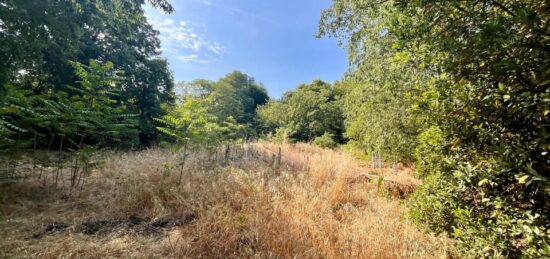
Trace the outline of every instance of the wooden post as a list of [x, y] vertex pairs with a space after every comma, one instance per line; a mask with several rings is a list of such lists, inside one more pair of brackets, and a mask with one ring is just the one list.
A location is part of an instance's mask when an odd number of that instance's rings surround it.
[[280, 169], [282, 157], [281, 148], [280, 146], [278, 149], [277, 165], [277, 169]]
[[224, 158], [224, 166], [227, 166], [228, 164], [228, 163], [230, 156], [230, 148], [229, 144], [226, 144]]

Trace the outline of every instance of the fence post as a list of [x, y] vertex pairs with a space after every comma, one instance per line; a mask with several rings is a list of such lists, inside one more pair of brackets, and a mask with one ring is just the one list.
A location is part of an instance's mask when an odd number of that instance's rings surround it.
[[280, 169], [282, 157], [281, 147], [279, 147], [278, 150], [277, 166], [277, 169]]
[[230, 156], [230, 148], [229, 144], [226, 144], [225, 148], [224, 161], [224, 166], [227, 166], [228, 164], [228, 163]]

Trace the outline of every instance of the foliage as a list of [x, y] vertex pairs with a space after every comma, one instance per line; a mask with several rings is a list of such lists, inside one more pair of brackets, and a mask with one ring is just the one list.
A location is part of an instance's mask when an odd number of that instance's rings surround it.
[[317, 137], [313, 140], [313, 144], [314, 144], [320, 147], [327, 148], [335, 148], [337, 145], [336, 140], [335, 142], [334, 137], [332, 134], [328, 133], [325, 133], [321, 136]]
[[[172, 107], [168, 114], [154, 120], [162, 125], [157, 127], [157, 130], [172, 139], [175, 143], [171, 145], [172, 149], [180, 153], [179, 159], [175, 165], [180, 168], [179, 182], [181, 184], [189, 149], [195, 146], [211, 148], [217, 148], [222, 142], [230, 141], [242, 136], [246, 127], [240, 124], [237, 124], [233, 117], [228, 117], [221, 121], [212, 110], [216, 105], [214, 96], [213, 94], [194, 97], [186, 96], [179, 105]], [[168, 171], [172, 168], [167, 165]]]
[[30, 143], [26, 140], [22, 141], [22, 140], [17, 141], [17, 135], [28, 133], [28, 129], [23, 128], [11, 119], [14, 116], [33, 112], [30, 108], [35, 101], [33, 98], [26, 98], [30, 94], [26, 91], [11, 88], [6, 90], [5, 95], [1, 100], [0, 113], [0, 149], [8, 154]]
[[235, 139], [241, 136], [244, 126], [237, 124], [235, 120], [231, 117], [228, 118], [221, 124], [218, 117], [210, 112], [211, 107], [214, 100], [211, 96], [195, 98], [187, 97], [178, 105], [166, 115], [160, 118], [156, 119], [163, 126], [156, 127], [159, 131], [172, 138], [181, 146], [189, 143], [207, 145], [217, 145], [227, 140]]
[[281, 125], [285, 125], [288, 115], [286, 112], [288, 105], [280, 101], [276, 100], [270, 100], [264, 105], [259, 107], [258, 112], [259, 117], [266, 128], [271, 129], [279, 129]]
[[[404, 51], [396, 37], [387, 31], [389, 24], [386, 16], [392, 15], [391, 9], [386, 8], [392, 3], [382, 3], [371, 8], [363, 8], [367, 1], [334, 1], [334, 6], [323, 13], [320, 26], [319, 36], [328, 35], [339, 37], [340, 44], [347, 44], [351, 67], [343, 80], [337, 83], [335, 87], [341, 96], [341, 105], [345, 120], [345, 137], [350, 140], [350, 145], [360, 149], [367, 153], [375, 153], [392, 162], [412, 162], [418, 134], [425, 128], [429, 127], [422, 118], [426, 116], [425, 109], [417, 113], [411, 110], [412, 106], [418, 103], [419, 98], [437, 75], [426, 69], [415, 57], [413, 51]], [[420, 52], [424, 50], [420, 48], [413, 50]], [[371, 20], [376, 22], [365, 22]]]
[[[104, 64], [92, 60], [88, 66], [76, 62], [72, 63], [78, 79], [75, 86], [68, 86], [62, 91], [53, 91], [48, 93], [37, 95], [28, 90], [24, 90], [13, 88], [7, 91], [1, 106], [0, 119], [4, 128], [0, 146], [2, 150], [0, 162], [16, 165], [20, 154], [27, 153], [34, 160], [32, 172], [40, 162], [43, 168], [55, 166], [55, 181], [56, 185], [68, 161], [75, 161], [72, 165], [71, 188], [84, 183], [83, 179], [98, 162], [94, 159], [96, 147], [130, 147], [139, 145], [136, 115], [130, 113], [124, 103], [116, 99], [119, 95], [121, 79], [113, 69], [112, 63], [108, 62]], [[58, 157], [55, 162], [47, 154], [45, 158], [36, 157], [36, 152], [39, 147], [46, 147], [49, 152], [54, 146]], [[17, 165], [9, 173], [14, 174]], [[27, 152], [31, 148], [31, 153]]]
[[280, 128], [276, 128], [275, 132], [268, 135], [269, 138], [268, 139], [273, 142], [276, 143], [294, 143], [294, 139], [291, 138], [289, 132], [289, 130], [283, 127], [278, 127]]
[[443, 162], [441, 159], [444, 143], [445, 138], [441, 129], [435, 126], [432, 126], [419, 134], [418, 139], [418, 143], [414, 151], [414, 155], [417, 162], [416, 166], [417, 172], [423, 177], [427, 175], [422, 175], [423, 173], [436, 174], [443, 172], [441, 168]]
[[[550, 103], [550, 91], [548, 38], [549, 6], [543, 1], [408, 1], [334, 0], [332, 7], [323, 12], [319, 34], [339, 37], [341, 43], [347, 45], [352, 65], [349, 76], [367, 79], [383, 99], [393, 92], [406, 97], [403, 104], [388, 106], [407, 113], [390, 113], [389, 118], [396, 120], [405, 118], [403, 125], [418, 127], [410, 137], [418, 136], [418, 145], [407, 148], [417, 154], [420, 173], [427, 179], [415, 198], [413, 217], [433, 230], [450, 232], [458, 241], [464, 253], [476, 257], [528, 257], [537, 258], [549, 256], [550, 188], [550, 135], [548, 131]], [[383, 109], [376, 108], [366, 112], [365, 118], [376, 118]], [[417, 79], [412, 86], [406, 86], [409, 75]], [[392, 70], [393, 66], [400, 65], [404, 60], [406, 65], [399, 70]], [[397, 58], [392, 61], [386, 53]], [[399, 145], [389, 142], [391, 148]], [[375, 126], [387, 124], [374, 122]], [[362, 130], [366, 125], [356, 127]]]
[[[342, 82], [337, 86], [343, 90], [342, 109], [345, 119], [345, 137], [350, 140], [350, 144], [368, 153], [374, 153], [382, 155], [388, 160], [410, 162], [418, 133], [422, 126], [414, 123], [413, 117], [407, 110], [412, 101], [411, 95], [415, 94], [408, 79], [400, 77], [404, 74], [397, 71], [383, 71], [383, 65], [377, 61], [378, 69], [374, 70], [378, 73], [382, 73], [388, 76], [394, 75], [394, 79], [384, 78], [384, 82], [376, 82], [365, 79], [358, 80], [350, 79]], [[397, 82], [397, 87], [392, 85]]]
[[91, 59], [89, 66], [85, 66], [79, 63], [72, 63], [80, 80], [77, 81], [78, 87], [72, 87], [68, 86], [68, 92], [72, 92], [70, 111], [76, 111], [78, 118], [66, 118], [69, 111], [64, 112], [67, 123], [76, 122], [81, 126], [77, 129], [77, 134], [89, 138], [88, 141], [99, 146], [124, 147], [130, 147], [139, 145], [138, 134], [136, 127], [138, 122], [136, 120], [137, 114], [131, 114], [126, 102], [120, 100], [116, 100], [121, 94], [120, 83], [123, 78], [117, 75], [117, 71], [113, 71], [113, 63], [107, 62], [103, 65]]
[[35, 146], [53, 141], [49, 138], [61, 137], [75, 145], [82, 142], [102, 146], [117, 146], [117, 143], [128, 145], [137, 145], [137, 135], [135, 116], [130, 114], [124, 102], [116, 100], [120, 91], [120, 78], [113, 69], [112, 63], [101, 64], [92, 60], [89, 67], [79, 63], [72, 63], [76, 75], [80, 78], [76, 82], [76, 86], [66, 86], [65, 91], [57, 91], [36, 95], [29, 91], [14, 88], [9, 90], [3, 102], [1, 117], [7, 130], [3, 131], [6, 136], [3, 142], [4, 145], [19, 148], [30, 145], [34, 142]]
[[233, 117], [237, 124], [247, 125], [247, 135], [256, 135], [261, 131], [260, 124], [258, 123], [256, 111], [258, 106], [263, 105], [268, 102], [269, 98], [263, 85], [256, 83], [255, 79], [239, 71], [235, 71], [214, 82], [200, 79], [187, 84], [183, 83], [180, 84], [183, 88], [184, 95], [196, 98], [201, 98], [209, 96], [212, 100], [209, 111], [219, 119], [218, 123], [223, 124], [226, 118]]
[[[516, 177], [504, 168], [497, 168], [498, 164], [493, 161], [481, 161], [475, 166], [469, 163], [460, 162], [455, 159], [448, 159], [444, 165], [441, 172], [435, 172], [427, 177], [423, 185], [413, 198], [413, 218], [433, 230], [449, 232], [453, 238], [459, 240], [460, 245], [469, 247], [471, 251], [463, 251], [473, 256], [500, 257], [510, 258], [525, 257], [536, 257], [548, 255], [549, 251], [547, 217], [540, 210], [530, 209], [541, 197], [533, 187], [531, 178], [526, 175]], [[509, 205], [523, 203], [521, 207]], [[526, 204], [523, 200], [530, 200]]]
[[270, 102], [259, 108], [259, 115], [263, 122], [269, 126], [277, 128], [284, 128], [291, 139], [298, 141], [311, 141], [315, 138], [321, 136], [326, 133], [334, 134], [338, 141], [342, 141], [343, 120], [341, 112], [337, 102], [335, 93], [331, 85], [320, 80], [316, 80], [308, 85], [301, 85], [294, 91], [290, 91], [285, 94], [280, 102], [274, 101]]
[[[116, 70], [124, 71], [125, 77], [119, 82], [122, 86], [118, 99], [125, 102], [140, 114], [140, 140], [142, 144], [150, 144], [155, 138], [152, 122], [152, 118], [162, 114], [161, 102], [173, 102], [173, 80], [165, 60], [158, 59], [160, 44], [157, 31], [147, 22], [143, 8], [144, 1], [125, 1], [121, 0], [111, 1], [89, 0], [65, 1], [43, 0], [0, 0], [0, 43], [0, 59], [4, 62], [0, 63], [0, 92], [5, 94], [10, 85], [22, 89], [29, 90], [38, 95], [65, 90], [65, 85], [72, 85], [78, 77], [72, 68], [71, 61], [86, 63], [91, 59], [103, 61], [111, 60], [114, 64]], [[167, 12], [173, 12], [172, 6], [165, 0], [150, 0], [151, 4]]]
[[230, 85], [236, 90], [237, 101], [242, 105], [243, 114], [235, 117], [239, 123], [250, 123], [254, 126], [258, 126], [255, 121], [256, 110], [258, 106], [263, 105], [269, 100], [267, 93], [263, 85], [257, 83], [255, 79], [239, 71], [234, 71], [219, 80]]

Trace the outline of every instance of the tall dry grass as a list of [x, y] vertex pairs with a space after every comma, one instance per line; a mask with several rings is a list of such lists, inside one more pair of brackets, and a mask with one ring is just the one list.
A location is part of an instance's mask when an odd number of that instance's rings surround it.
[[[54, 187], [44, 187], [30, 180], [19, 184], [0, 187], [1, 196], [0, 219], [0, 257], [83, 258], [117, 257], [130, 258], [449, 258], [453, 252], [450, 240], [421, 232], [407, 218], [407, 209], [402, 200], [390, 196], [378, 183], [371, 181], [353, 181], [366, 173], [374, 173], [366, 165], [339, 151], [325, 150], [305, 144], [286, 144], [256, 143], [231, 149], [228, 158], [223, 148], [215, 153], [204, 150], [193, 150], [184, 168], [183, 182], [179, 184], [179, 172], [169, 167], [178, 157], [168, 151], [155, 149], [139, 152], [110, 154], [105, 166], [91, 175], [81, 192], [59, 196]], [[159, 235], [143, 235], [121, 231], [115, 231], [102, 235], [84, 235], [71, 228], [63, 232], [31, 237], [52, 222], [62, 222], [72, 225], [102, 219], [124, 218], [132, 216], [156, 218], [166, 217], [181, 218], [191, 213], [197, 217], [194, 221], [165, 231]], [[406, 169], [399, 172], [376, 172], [407, 186], [417, 184]]]

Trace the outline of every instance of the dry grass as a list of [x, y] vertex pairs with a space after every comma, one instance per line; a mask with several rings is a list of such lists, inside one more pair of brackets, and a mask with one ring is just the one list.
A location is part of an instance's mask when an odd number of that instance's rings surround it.
[[[324, 150], [306, 144], [278, 145], [267, 143], [257, 143], [232, 149], [229, 160], [225, 162], [222, 151], [215, 155], [211, 152], [197, 151], [192, 153], [184, 169], [183, 182], [178, 185], [179, 171], [168, 173], [162, 168], [176, 159], [173, 154], [162, 150], [110, 154], [105, 166], [91, 175], [83, 189], [66, 195], [59, 195], [59, 190], [30, 181], [0, 187], [0, 257], [85, 258], [116, 257], [131, 258], [398, 258], [447, 258], [451, 256], [452, 245], [449, 240], [420, 232], [407, 218], [407, 210], [402, 200], [390, 196], [376, 181], [358, 180], [364, 174], [379, 174], [405, 186], [418, 185], [406, 168], [394, 173], [390, 170], [374, 172], [363, 164], [338, 151]], [[125, 218], [132, 216], [156, 218], [168, 217], [180, 218], [191, 213], [196, 214], [196, 220], [177, 227], [164, 229], [160, 234], [146, 235], [120, 230], [105, 234], [88, 235], [78, 232], [74, 226], [63, 232], [32, 237], [53, 222], [62, 222], [72, 226], [95, 220]], [[277, 163], [280, 148], [281, 164]]]

